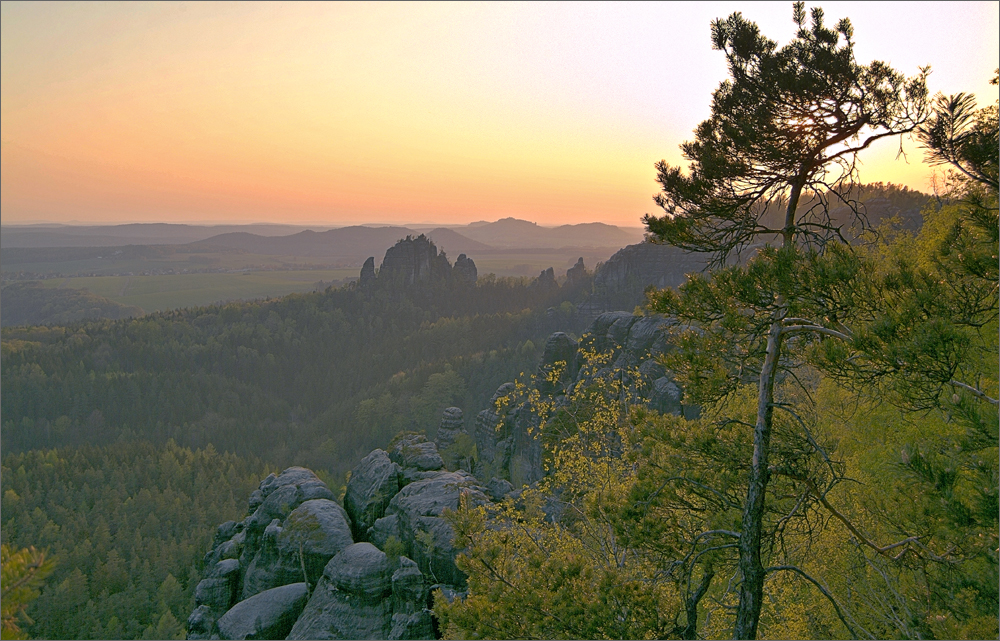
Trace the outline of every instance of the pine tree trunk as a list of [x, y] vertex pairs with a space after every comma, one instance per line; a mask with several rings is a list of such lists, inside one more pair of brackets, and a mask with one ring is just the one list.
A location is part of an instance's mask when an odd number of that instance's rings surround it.
[[754, 448], [747, 495], [744, 508], [739, 546], [739, 566], [742, 576], [734, 635], [734, 639], [755, 639], [762, 605], [763, 587], [765, 576], [760, 554], [762, 537], [766, 489], [769, 478], [768, 460], [773, 408], [773, 389], [780, 349], [783, 308], [778, 308], [770, 328], [765, 359], [760, 376], [757, 415], [754, 433]]
[[[787, 313], [784, 297], [779, 295], [769, 330], [766, 353], [759, 380], [757, 413], [754, 434], [754, 444], [747, 496], [744, 506], [739, 543], [739, 566], [742, 577], [739, 592], [739, 601], [734, 629], [734, 639], [756, 639], [762, 604], [765, 573], [761, 558], [761, 548], [766, 491], [769, 478], [769, 453], [773, 412], [773, 390], [780, 356], [783, 321]], [[801, 179], [792, 186], [782, 236], [783, 246], [789, 247], [794, 243], [795, 229], [795, 215], [803, 184]]]

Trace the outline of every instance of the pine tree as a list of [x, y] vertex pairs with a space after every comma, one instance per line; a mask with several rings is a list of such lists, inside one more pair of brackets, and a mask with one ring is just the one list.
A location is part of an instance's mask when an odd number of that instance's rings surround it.
[[[694, 278], [677, 292], [668, 290], [651, 296], [651, 307], [698, 325], [704, 332], [688, 336], [690, 361], [686, 383], [704, 398], [723, 398], [751, 376], [757, 380], [757, 408], [753, 431], [753, 452], [739, 539], [740, 583], [734, 638], [756, 638], [767, 571], [761, 557], [768, 486], [773, 472], [771, 458], [776, 379], [795, 368], [788, 345], [793, 336], [843, 336], [841, 309], [829, 307], [821, 288], [841, 275], [820, 269], [825, 251], [846, 239], [845, 223], [833, 215], [835, 206], [844, 205], [853, 213], [851, 223], [864, 228], [864, 211], [857, 199], [857, 156], [878, 139], [911, 133], [927, 119], [926, 68], [909, 80], [880, 61], [861, 66], [854, 58], [852, 25], [844, 18], [832, 29], [825, 26], [823, 10], [814, 7], [808, 25], [803, 2], [794, 4], [795, 38], [781, 49], [738, 13], [712, 24], [713, 47], [726, 55], [730, 77], [713, 93], [712, 116], [697, 127], [694, 140], [681, 146], [690, 166], [686, 170], [661, 162], [656, 166], [662, 191], [655, 199], [666, 215], [643, 220], [656, 240], [709, 255], [718, 269], [710, 280]], [[722, 267], [750, 249], [757, 253], [745, 266]]]

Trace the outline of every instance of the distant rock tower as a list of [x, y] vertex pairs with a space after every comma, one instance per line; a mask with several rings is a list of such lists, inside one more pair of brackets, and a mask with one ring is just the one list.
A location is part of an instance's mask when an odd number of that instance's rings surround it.
[[453, 280], [457, 282], [465, 282], [476, 283], [478, 276], [477, 267], [472, 259], [467, 257], [464, 253], [459, 255], [453, 267]]
[[422, 234], [415, 238], [408, 236], [387, 250], [381, 267], [379, 279], [389, 278], [390, 282], [395, 279], [405, 285], [411, 285], [418, 282], [449, 281], [452, 275], [452, 267], [444, 253], [439, 254], [435, 244]]
[[580, 257], [575, 265], [567, 271], [566, 275], [567, 277], [566, 286], [572, 286], [584, 281], [586, 277], [586, 269], [584, 263], [583, 257]]
[[558, 288], [558, 284], [555, 279], [553, 267], [550, 267], [545, 270], [542, 270], [537, 278], [531, 285], [544, 289]]
[[360, 273], [359, 284], [362, 286], [368, 286], [375, 282], [376, 275], [375, 277], [374, 257], [369, 257], [365, 262]]

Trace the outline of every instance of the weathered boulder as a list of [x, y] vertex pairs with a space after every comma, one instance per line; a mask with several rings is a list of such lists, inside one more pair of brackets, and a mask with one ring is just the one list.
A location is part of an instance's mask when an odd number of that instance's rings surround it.
[[453, 279], [457, 282], [475, 283], [478, 278], [478, 272], [474, 261], [463, 253], [459, 255], [452, 269], [453, 275]]
[[651, 408], [663, 414], [683, 415], [684, 410], [681, 403], [682, 391], [678, 385], [666, 377], [662, 377], [655, 380], [653, 384], [653, 392], [648, 403]]
[[300, 467], [290, 467], [278, 475], [271, 474], [261, 483], [259, 488], [263, 497], [263, 501], [246, 521], [246, 525], [252, 536], [257, 535], [275, 519], [282, 520], [304, 501], [315, 499], [335, 500], [335, 496], [319, 478], [310, 470]]
[[316, 581], [329, 560], [339, 552], [354, 543], [347, 513], [338, 503], [327, 499], [313, 499], [303, 503], [287, 517], [277, 537], [277, 548], [282, 565], [295, 565], [301, 569], [299, 558], [300, 550], [303, 555], [307, 573], [310, 582]]
[[389, 458], [403, 469], [409, 468], [421, 471], [434, 471], [443, 469], [443, 463], [435, 443], [427, 440], [422, 434], [408, 434], [397, 439], [389, 452]]
[[212, 610], [218, 612], [226, 612], [237, 599], [240, 576], [240, 567], [238, 559], [227, 559], [218, 562], [208, 573], [208, 577], [199, 582], [195, 590], [195, 600], [196, 606], [206, 605]]
[[495, 502], [501, 501], [512, 492], [514, 491], [514, 487], [508, 480], [492, 477], [486, 486], [486, 494]]
[[434, 637], [431, 613], [427, 608], [429, 600], [428, 587], [416, 563], [408, 558], [401, 556], [399, 566], [392, 576], [393, 612], [392, 623], [389, 639], [429, 639]]
[[399, 521], [398, 516], [394, 514], [390, 514], [377, 520], [367, 533], [367, 540], [371, 542], [381, 549], [385, 550], [385, 545], [389, 541], [390, 537], [394, 537], [401, 542], [402, 536], [399, 529]]
[[369, 528], [382, 517], [389, 502], [399, 489], [399, 476], [402, 469], [391, 460], [386, 452], [377, 448], [367, 456], [352, 470], [350, 479], [347, 485], [344, 500], [344, 506], [350, 520], [355, 541], [364, 541]]
[[474, 465], [474, 441], [471, 435], [466, 431], [462, 409], [455, 407], [445, 408], [435, 439], [438, 451], [442, 458], [446, 469], [451, 470], [463, 469], [471, 472]]
[[441, 422], [436, 435], [435, 441], [439, 452], [453, 445], [461, 434], [467, 434], [464, 425], [464, 418], [462, 410], [456, 407], [449, 407], [444, 410]]
[[278, 549], [277, 540], [283, 529], [278, 518], [274, 520], [266, 527], [259, 543], [256, 553], [247, 565], [243, 581], [241, 599], [245, 599], [272, 588], [304, 580], [297, 559], [293, 561], [282, 559]]
[[213, 632], [216, 620], [216, 615], [214, 610], [208, 605], [203, 604], [197, 606], [191, 613], [187, 620], [187, 639], [209, 639]]
[[246, 534], [244, 527], [244, 522], [236, 523], [237, 529], [236, 533], [232, 535], [230, 539], [214, 544], [212, 549], [206, 554], [204, 560], [206, 568], [214, 567], [217, 562], [224, 559], [240, 559], [243, 550]]
[[[303, 503], [290, 513], [282, 524], [276, 519], [266, 528], [257, 553], [247, 567], [243, 582], [242, 599], [271, 588], [299, 581], [316, 581], [327, 563], [335, 554], [353, 543], [352, 536], [347, 514], [340, 505], [327, 499], [314, 499]], [[300, 547], [304, 559], [299, 559]], [[303, 563], [306, 567], [303, 577]]]
[[288, 635], [307, 602], [308, 590], [306, 583], [302, 582], [276, 587], [260, 593], [238, 603], [217, 620], [216, 625], [220, 639], [283, 639]]
[[322, 577], [300, 617], [288, 634], [288, 639], [387, 639], [392, 629], [393, 602], [392, 597], [393, 568], [388, 556], [369, 543], [361, 542], [345, 548], [328, 562]]
[[418, 480], [422, 480], [433, 477], [444, 470], [444, 462], [438, 451], [435, 443], [427, 440], [423, 434], [410, 433], [397, 437], [391, 445], [389, 452], [389, 458], [400, 466], [399, 483], [401, 487]]
[[397, 516], [399, 535], [409, 557], [416, 561], [421, 571], [436, 582], [464, 587], [465, 575], [455, 566], [454, 559], [457, 552], [453, 545], [454, 532], [451, 527], [441, 516], [445, 509], [456, 510], [463, 495], [470, 506], [482, 505], [489, 502], [484, 490], [473, 475], [463, 471], [453, 472], [443, 472], [432, 478], [413, 482], [402, 489], [392, 500], [386, 511], [387, 516]]

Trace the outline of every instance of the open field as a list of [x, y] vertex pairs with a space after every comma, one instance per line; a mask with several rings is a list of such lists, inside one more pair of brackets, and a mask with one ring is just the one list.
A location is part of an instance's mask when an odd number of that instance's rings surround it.
[[147, 312], [206, 305], [222, 301], [285, 296], [290, 293], [312, 291], [318, 281], [330, 282], [356, 277], [358, 269], [284, 271], [253, 271], [241, 273], [208, 273], [138, 276], [109, 276], [58, 278], [44, 281], [47, 286], [85, 289], [119, 303], [138, 306]]
[[[76, 248], [4, 250], [3, 271], [6, 279], [20, 272], [19, 278], [41, 279], [45, 286], [84, 289], [118, 303], [140, 307], [147, 312], [212, 304], [221, 301], [275, 297], [312, 290], [319, 281], [340, 283], [359, 276], [361, 264], [338, 264], [331, 258], [255, 254], [222, 248], [212, 251], [189, 251], [183, 248], [163, 246], [127, 246], [119, 248]], [[481, 276], [492, 273], [498, 276], [534, 277], [551, 266], [559, 279], [582, 257], [589, 271], [612, 255], [616, 248], [566, 248], [562, 249], [489, 249], [471, 255]]]

